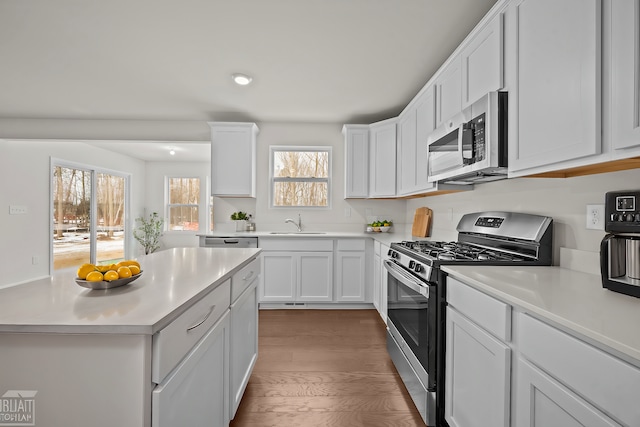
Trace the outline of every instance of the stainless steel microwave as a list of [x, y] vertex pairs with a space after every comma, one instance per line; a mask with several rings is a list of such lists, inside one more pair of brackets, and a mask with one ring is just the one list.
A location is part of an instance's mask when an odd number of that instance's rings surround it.
[[438, 127], [427, 139], [428, 149], [428, 178], [430, 182], [438, 182], [450, 184], [471, 184], [507, 178], [507, 163], [508, 159], [507, 144], [507, 92], [490, 92], [455, 116]]

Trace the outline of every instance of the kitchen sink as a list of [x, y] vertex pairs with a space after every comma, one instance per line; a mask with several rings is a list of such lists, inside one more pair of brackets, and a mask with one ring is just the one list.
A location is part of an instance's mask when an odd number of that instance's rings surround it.
[[270, 232], [270, 234], [277, 235], [298, 235], [321, 234], [326, 234], [326, 232], [279, 232], [273, 231], [275, 232]]

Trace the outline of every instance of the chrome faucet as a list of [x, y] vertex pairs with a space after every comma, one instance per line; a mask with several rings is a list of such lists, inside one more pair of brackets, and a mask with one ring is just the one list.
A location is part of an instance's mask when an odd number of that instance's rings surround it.
[[298, 216], [298, 220], [297, 224], [293, 219], [289, 219], [291, 218], [285, 220], [285, 223], [291, 223], [295, 225], [296, 225], [298, 233], [302, 231], [301, 217], [300, 213]]

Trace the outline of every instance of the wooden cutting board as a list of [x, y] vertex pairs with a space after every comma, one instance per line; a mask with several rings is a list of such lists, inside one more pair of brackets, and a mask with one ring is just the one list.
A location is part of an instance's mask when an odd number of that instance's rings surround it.
[[412, 237], [428, 237], [429, 233], [432, 216], [432, 210], [426, 207], [420, 207], [422, 208], [417, 208], [414, 217], [412, 228]]

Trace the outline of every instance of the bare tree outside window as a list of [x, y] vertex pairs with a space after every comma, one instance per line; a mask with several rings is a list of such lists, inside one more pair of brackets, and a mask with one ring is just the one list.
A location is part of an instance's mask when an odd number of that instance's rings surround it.
[[329, 200], [330, 158], [330, 150], [321, 148], [285, 147], [272, 147], [272, 202], [274, 207], [327, 207]]
[[168, 219], [168, 230], [184, 230], [199, 231], [199, 211], [200, 189], [200, 178], [178, 178], [172, 177], [167, 179], [168, 185]]
[[[52, 238], [54, 269], [66, 268], [80, 265], [84, 263], [101, 263], [124, 259], [126, 181], [125, 177], [92, 170], [56, 165], [53, 169], [53, 191], [52, 198], [53, 234]], [[95, 239], [94, 253], [92, 253], [91, 239]]]

